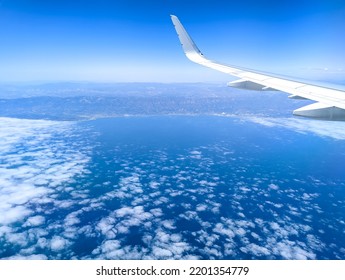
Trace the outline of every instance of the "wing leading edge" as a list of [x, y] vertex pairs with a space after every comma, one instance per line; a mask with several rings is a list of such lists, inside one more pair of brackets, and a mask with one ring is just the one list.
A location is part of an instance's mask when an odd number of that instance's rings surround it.
[[170, 15], [186, 56], [192, 61], [202, 65], [239, 78], [238, 80], [228, 83], [229, 86], [239, 88], [255, 90], [277, 90], [292, 94], [288, 97], [295, 99], [307, 99], [316, 101], [316, 103], [297, 109], [293, 113], [300, 116], [332, 120], [345, 120], [345, 91], [340, 90], [328, 87], [324, 87], [307, 83], [299, 82], [289, 78], [282, 78], [274, 75], [240, 67], [222, 64], [211, 60], [205, 57], [196, 45], [176, 16]]

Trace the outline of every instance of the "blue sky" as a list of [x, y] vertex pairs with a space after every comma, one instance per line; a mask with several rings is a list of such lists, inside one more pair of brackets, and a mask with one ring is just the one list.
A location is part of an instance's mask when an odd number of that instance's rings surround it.
[[335, 80], [345, 80], [345, 38], [344, 34], [345, 20], [345, 2], [341, 0], [312, 1], [308, 0], [293, 1], [256, 1], [252, 0], [232, 1], [211, 0], [213, 1], [151, 0], [142, 1], [136, 0], [52, 0], [48, 1], [34, 0], [0, 0], [0, 82], [29, 81], [83, 81], [106, 82], [201, 82], [232, 80], [228, 76], [192, 63], [184, 57], [169, 15], [174, 14], [178, 16], [204, 54], [213, 60], [260, 70], [272, 71], [290, 75]]

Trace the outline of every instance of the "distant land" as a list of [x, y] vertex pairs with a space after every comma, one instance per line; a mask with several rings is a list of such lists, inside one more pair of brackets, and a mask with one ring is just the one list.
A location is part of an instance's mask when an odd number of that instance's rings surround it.
[[252, 114], [266, 116], [291, 116], [293, 110], [308, 103], [308, 101], [294, 100], [288, 99], [287, 94], [276, 92], [263, 92], [240, 90], [227, 87], [225, 83], [174, 83], [170, 84], [156, 83], [120, 83], [116, 84], [86, 83], [53, 83], [38, 85], [0, 85], [0, 117], [57, 120], [82, 120], [120, 116], [159, 115], [215, 115], [223, 114], [248, 115]]

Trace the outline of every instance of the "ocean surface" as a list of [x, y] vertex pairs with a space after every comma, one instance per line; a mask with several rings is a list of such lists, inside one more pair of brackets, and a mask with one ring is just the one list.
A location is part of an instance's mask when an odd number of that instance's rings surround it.
[[219, 114], [207, 115], [123, 116], [90, 120], [65, 121], [57, 120], [40, 120], [0, 117], [0, 258], [5, 259], [270, 259], [345, 259], [345, 123], [301, 119], [293, 117], [245, 116]]

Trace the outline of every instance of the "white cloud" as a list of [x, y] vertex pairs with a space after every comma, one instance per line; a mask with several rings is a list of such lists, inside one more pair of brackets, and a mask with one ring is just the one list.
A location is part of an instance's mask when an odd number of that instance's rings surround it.
[[269, 184], [269, 188], [273, 190], [278, 190], [279, 188], [279, 186], [275, 184]]
[[154, 246], [152, 250], [153, 256], [158, 259], [167, 259], [172, 257], [173, 256], [172, 252], [166, 249]]
[[253, 255], [257, 257], [267, 256], [271, 255], [271, 251], [270, 250], [266, 248], [253, 243], [252, 243], [250, 244], [249, 244], [245, 247], [241, 247], [240, 250], [245, 253], [251, 255]]
[[40, 254], [32, 254], [27, 256], [23, 255], [15, 255], [4, 259], [13, 260], [46, 260], [48, 259], [46, 255]]
[[190, 152], [190, 158], [197, 159], [202, 159], [202, 153], [200, 151], [194, 150]]
[[42, 215], [39, 215], [35, 216], [29, 217], [24, 225], [25, 226], [40, 226], [45, 223], [45, 217], [41, 216]]
[[274, 254], [280, 256], [285, 259], [295, 259], [300, 260], [313, 259], [317, 258], [315, 254], [302, 248], [296, 244], [297, 243], [291, 241], [285, 240], [286, 241], [279, 242], [275, 244], [272, 246], [272, 250]]
[[165, 220], [161, 222], [162, 226], [167, 229], [171, 230], [176, 228], [174, 225], [175, 222], [172, 220]]
[[196, 208], [196, 211], [200, 212], [205, 211], [206, 211], [208, 207], [207, 206], [206, 204], [198, 204]]
[[56, 251], [60, 251], [66, 248], [67, 245], [68, 247], [68, 241], [65, 239], [59, 236], [54, 236], [51, 241], [50, 244], [50, 246], [51, 250]]
[[32, 212], [32, 211], [23, 206], [15, 206], [12, 204], [7, 203], [1, 207], [0, 224], [10, 224], [16, 222], [21, 221], [26, 217], [33, 213]]
[[333, 138], [339, 140], [345, 140], [345, 122], [335, 121], [327, 121], [306, 119], [294, 118], [280, 118], [258, 117], [246, 117], [242, 119], [248, 121], [249, 121], [269, 127], [280, 127], [292, 130], [301, 133], [312, 133], [319, 136]]

